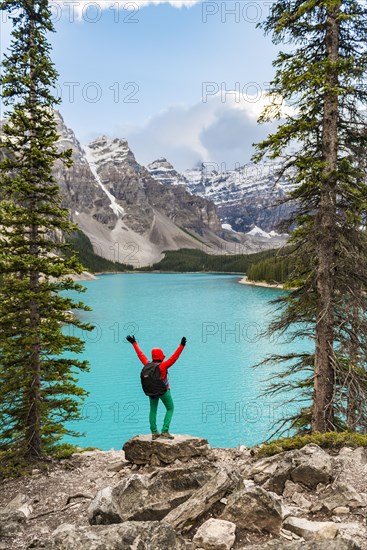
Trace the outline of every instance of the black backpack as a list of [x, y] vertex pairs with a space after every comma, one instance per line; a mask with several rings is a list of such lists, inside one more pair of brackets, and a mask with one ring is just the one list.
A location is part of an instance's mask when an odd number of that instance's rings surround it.
[[154, 362], [150, 362], [145, 365], [141, 371], [141, 381], [143, 390], [146, 395], [153, 398], [157, 398], [164, 394], [167, 390], [167, 388], [161, 377], [160, 370], [158, 364]]

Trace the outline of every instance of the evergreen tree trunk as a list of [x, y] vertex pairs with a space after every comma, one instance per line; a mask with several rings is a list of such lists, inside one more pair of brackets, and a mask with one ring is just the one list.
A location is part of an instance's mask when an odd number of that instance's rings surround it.
[[[40, 319], [39, 304], [37, 299], [37, 295], [40, 275], [37, 270], [32, 270], [29, 277], [30, 303], [30, 333], [32, 336], [32, 340], [30, 356], [30, 366], [32, 378], [29, 397], [29, 412], [26, 421], [26, 456], [30, 459], [40, 457], [42, 453], [41, 442], [40, 403], [41, 371]], [[36, 83], [35, 66], [34, 21], [32, 17], [32, 10], [30, 10], [30, 21], [29, 25], [30, 29], [30, 57], [29, 61], [30, 67], [30, 83], [29, 94], [30, 116], [31, 126], [29, 148], [36, 147], [35, 119], [36, 115], [34, 108], [37, 104], [36, 91], [35, 87]], [[31, 222], [29, 231], [30, 237], [30, 243], [29, 250], [30, 256], [37, 257], [40, 252], [37, 245], [38, 231], [38, 226]], [[36, 198], [34, 195], [30, 197], [30, 202], [31, 212], [36, 206]], [[32, 175], [36, 176], [36, 169], [31, 165], [31, 171]]]
[[[41, 351], [40, 338], [40, 322], [39, 305], [37, 299], [32, 298], [30, 302], [30, 331], [33, 341], [31, 345], [30, 363], [30, 367], [32, 374], [32, 379], [29, 397], [29, 413], [26, 420], [27, 429], [26, 432], [26, 439], [27, 457], [30, 459], [40, 457], [42, 453], [41, 444], [40, 402], [41, 368], [41, 359], [40, 355]], [[39, 281], [39, 273], [33, 270], [30, 274], [30, 292], [31, 296], [37, 296]], [[30, 245], [30, 255], [38, 255], [38, 248], [36, 242], [38, 232], [36, 226], [32, 225], [30, 231], [31, 244]]]
[[336, 90], [338, 83], [339, 27], [337, 18], [340, 11], [340, 5], [336, 4], [328, 11], [326, 26], [326, 57], [330, 64], [327, 79], [327, 90], [325, 96], [322, 137], [322, 150], [325, 167], [321, 184], [321, 193], [319, 210], [315, 221], [316, 237], [318, 241], [317, 251], [318, 263], [316, 279], [319, 303], [316, 330], [314, 401], [312, 424], [313, 431], [324, 432], [334, 430], [333, 415], [334, 370], [333, 364], [334, 354], [333, 350], [334, 334], [333, 301], [333, 270], [335, 266], [336, 231], [336, 195], [338, 148], [338, 96]]

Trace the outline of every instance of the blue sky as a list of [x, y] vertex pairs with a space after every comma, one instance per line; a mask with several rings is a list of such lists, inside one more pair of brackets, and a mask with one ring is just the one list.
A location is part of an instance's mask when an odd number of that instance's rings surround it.
[[[269, 37], [264, 37], [262, 30], [256, 28], [256, 23], [266, 17], [271, 3], [258, 1], [142, 0], [114, 2], [107, 0], [96, 2], [81, 1], [69, 3], [62, 13], [56, 2], [52, 2], [56, 33], [50, 37], [53, 48], [53, 59], [59, 74], [59, 89], [62, 95], [61, 114], [83, 144], [102, 134], [127, 139], [139, 162], [146, 164], [161, 156], [165, 156], [180, 170], [191, 167], [199, 161], [211, 161], [231, 167], [236, 163], [242, 164], [250, 160], [251, 144], [265, 136], [269, 128], [257, 126], [256, 119], [264, 102], [260, 90], [265, 90], [274, 73], [272, 62], [277, 52]], [[2, 18], [1, 29], [2, 52], [8, 47], [11, 25]], [[225, 92], [237, 89], [237, 94]]]

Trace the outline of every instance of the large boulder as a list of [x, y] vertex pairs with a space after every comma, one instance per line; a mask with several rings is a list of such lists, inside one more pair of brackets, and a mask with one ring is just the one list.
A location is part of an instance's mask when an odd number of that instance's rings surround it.
[[246, 529], [255, 532], [264, 531], [278, 535], [280, 531], [282, 523], [282, 509], [280, 503], [274, 495], [260, 487], [252, 485], [232, 493], [228, 498], [225, 508], [219, 518], [234, 522], [238, 528]]
[[283, 523], [284, 528], [307, 540], [313, 540], [334, 539], [338, 533], [338, 528], [336, 524], [332, 522], [325, 522], [311, 521], [304, 518], [294, 517], [289, 517], [285, 519], [284, 524]]
[[193, 541], [196, 546], [206, 550], [229, 550], [233, 547], [235, 540], [235, 534], [236, 526], [234, 523], [224, 520], [214, 518], [210, 518], [203, 524], [199, 528], [193, 538]]
[[119, 523], [129, 520], [145, 521], [160, 520], [166, 516], [170, 510], [174, 509], [189, 498], [194, 492], [202, 487], [212, 476], [214, 472], [209, 466], [192, 466], [183, 468], [160, 469], [148, 474], [132, 474], [113, 487], [106, 487], [98, 492], [95, 498], [90, 504], [88, 511], [89, 522], [94, 525]]
[[228, 493], [238, 489], [241, 484], [241, 477], [234, 471], [228, 470], [225, 468], [218, 468], [215, 474], [205, 485], [198, 490], [194, 492], [192, 496], [182, 504], [170, 512], [165, 518], [165, 522], [171, 524], [177, 531], [186, 532], [190, 530], [201, 515], [206, 512], [216, 503]]
[[163, 465], [172, 463], [177, 459], [185, 462], [194, 457], [209, 457], [211, 449], [206, 439], [188, 435], [175, 435], [173, 440], [159, 438], [153, 441], [150, 435], [142, 435], [136, 436], [125, 443], [123, 447], [126, 459], [131, 462], [138, 465], [149, 464], [157, 465], [161, 464]]
[[265, 489], [282, 494], [287, 480], [291, 480], [296, 483], [300, 483], [305, 486], [312, 489], [316, 487], [319, 483], [327, 483], [333, 478], [333, 461], [329, 454], [315, 444], [308, 444], [301, 449], [297, 450], [280, 453], [277, 455], [259, 460], [254, 463], [247, 474], [251, 478], [258, 484], [263, 485]]
[[309, 444], [295, 452], [293, 459], [293, 466], [291, 473], [291, 479], [296, 483], [301, 483], [309, 488], [313, 489], [320, 483], [327, 483], [333, 478], [333, 461], [329, 454], [315, 444]]
[[130, 521], [117, 525], [103, 526], [79, 527], [68, 524], [64, 524], [57, 528], [47, 540], [35, 541], [27, 548], [34, 550], [129, 550], [133, 549], [140, 550], [189, 550], [190, 546], [186, 544], [184, 540], [176, 534], [172, 527], [162, 522], [155, 521], [151, 522], [136, 522]]

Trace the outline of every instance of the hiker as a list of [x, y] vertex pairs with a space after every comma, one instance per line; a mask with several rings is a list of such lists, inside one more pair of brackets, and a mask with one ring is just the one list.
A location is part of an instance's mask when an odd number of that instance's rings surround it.
[[[187, 340], [183, 337], [179, 346], [172, 356], [164, 362], [165, 356], [163, 352], [160, 348], [152, 348], [152, 361], [150, 362], [139, 347], [134, 336], [129, 335], [125, 339], [132, 344], [140, 360], [144, 366], [141, 372], [141, 381], [144, 392], [149, 396], [150, 402], [150, 413], [149, 415], [150, 429], [152, 433], [152, 439], [156, 439], [160, 437], [168, 439], [175, 439], [169, 432], [169, 428], [174, 410], [174, 405], [171, 394], [170, 385], [168, 381], [168, 369], [176, 362], [184, 348]], [[163, 425], [162, 432], [158, 432], [156, 423], [157, 415], [157, 411], [159, 399], [161, 399], [166, 409]]]

